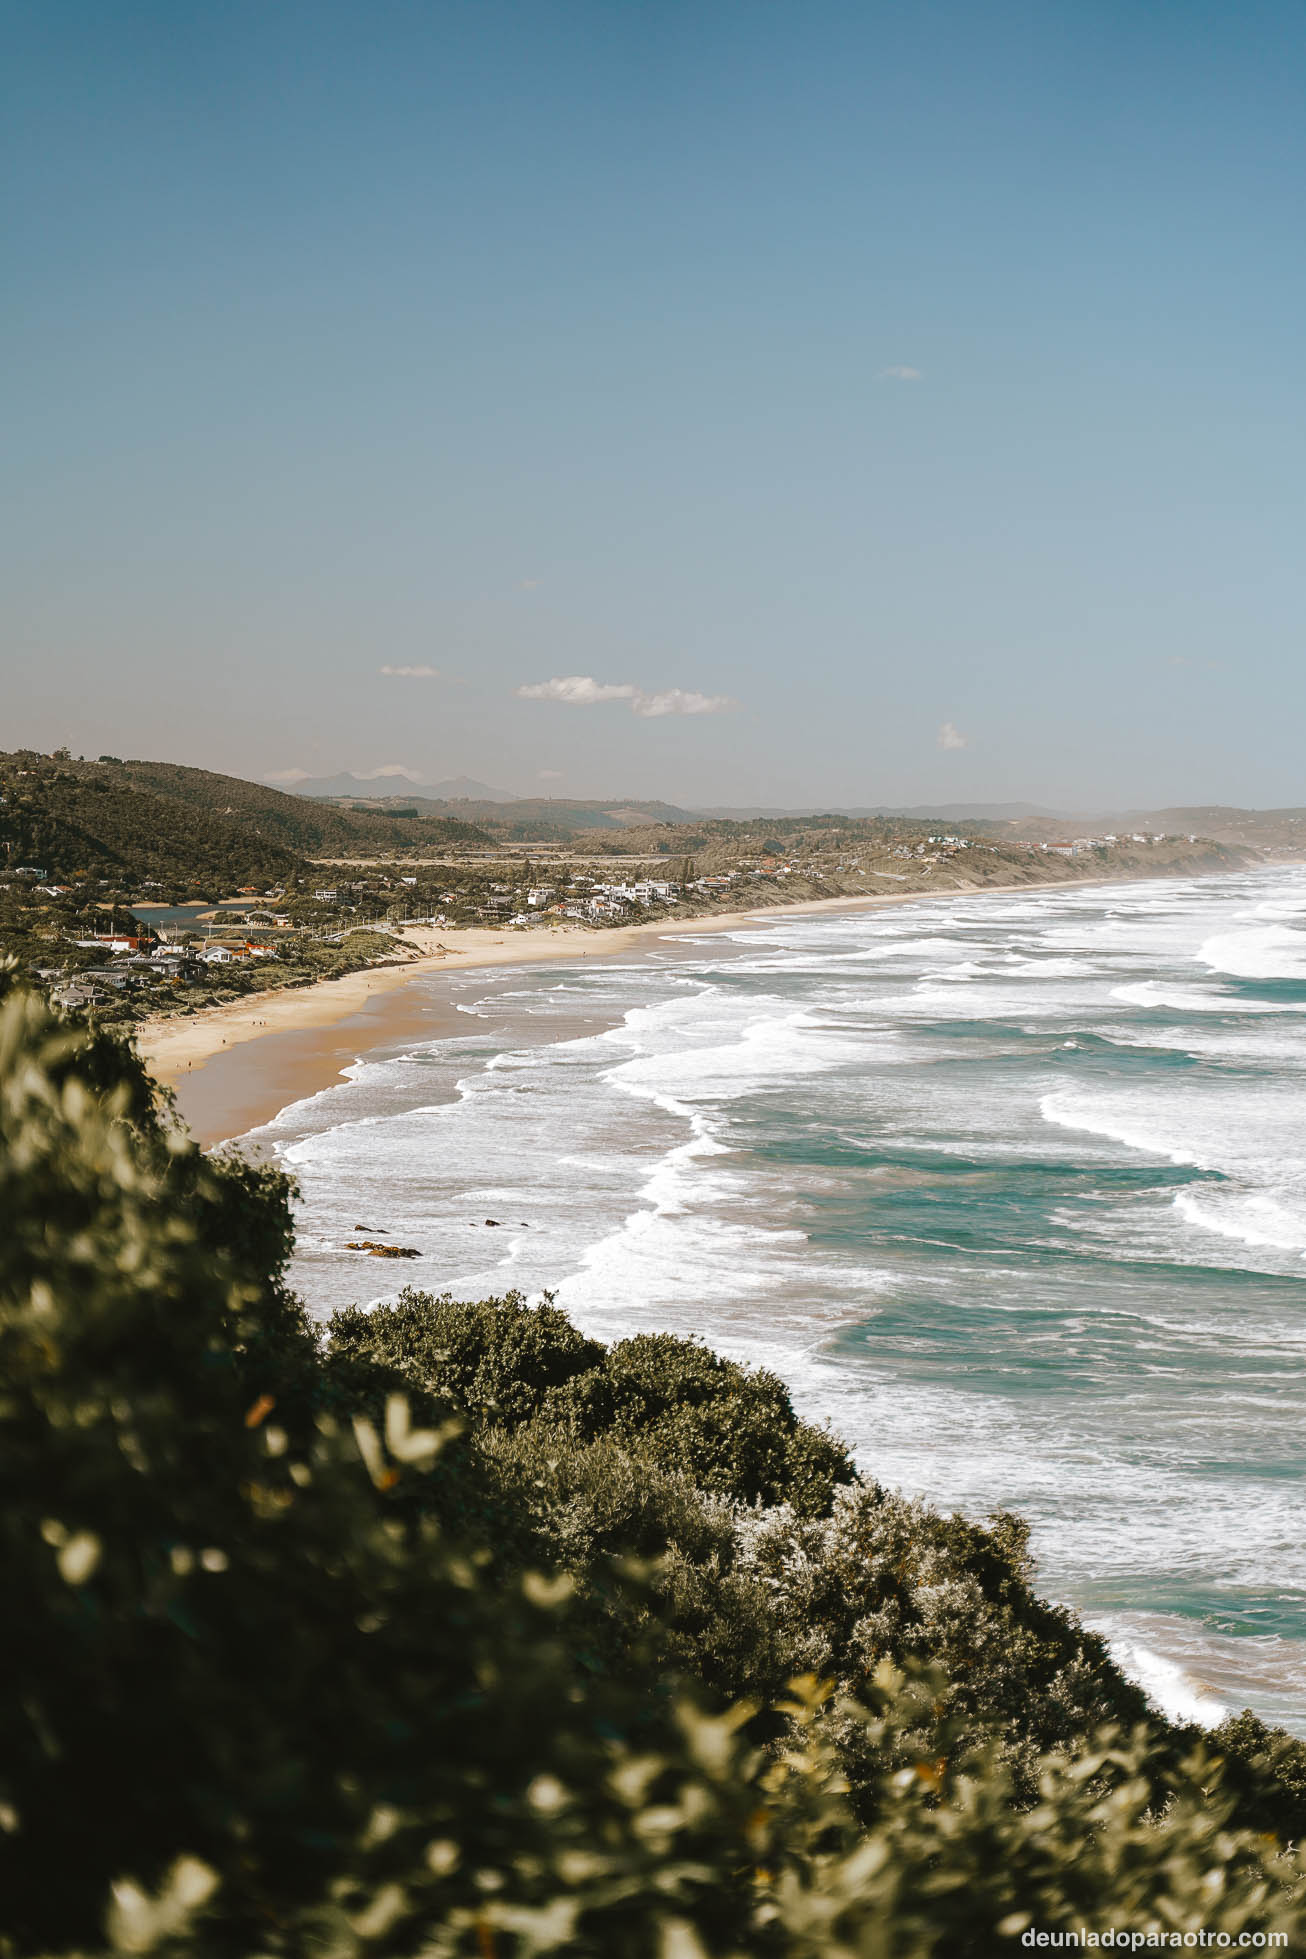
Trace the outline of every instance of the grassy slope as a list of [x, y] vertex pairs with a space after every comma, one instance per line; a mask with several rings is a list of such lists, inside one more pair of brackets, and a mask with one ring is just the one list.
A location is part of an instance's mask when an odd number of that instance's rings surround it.
[[166, 763], [84, 763], [19, 754], [0, 756], [0, 783], [6, 800], [0, 811], [0, 842], [9, 846], [10, 863], [33, 863], [60, 880], [82, 873], [120, 879], [156, 878], [165, 882], [284, 883], [301, 867], [301, 858], [330, 851], [384, 855], [415, 845], [429, 846], [482, 840], [473, 826], [444, 819], [417, 822], [347, 814], [232, 777]]
[[118, 883], [151, 877], [166, 882], [251, 882], [261, 886], [291, 876], [299, 860], [287, 845], [215, 810], [185, 806], [132, 785], [116, 771], [85, 772], [69, 765], [48, 765], [19, 779], [4, 771], [5, 808], [0, 813], [0, 840], [12, 845], [11, 861], [36, 865], [58, 880], [97, 875]]

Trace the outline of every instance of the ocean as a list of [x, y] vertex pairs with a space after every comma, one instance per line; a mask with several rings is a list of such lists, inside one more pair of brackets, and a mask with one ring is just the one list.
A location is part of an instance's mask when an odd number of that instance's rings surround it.
[[[671, 936], [650, 953], [427, 981], [462, 1009], [464, 1032], [363, 1055], [341, 1083], [285, 1110], [250, 1138], [276, 1155], [301, 1183], [295, 1282], [317, 1314], [409, 1284], [463, 1296], [550, 1290], [580, 1325], [603, 1338], [666, 1328], [780, 1373], [806, 1417], [831, 1421], [877, 1481], [976, 1517], [1007, 1507], [1031, 1520], [1040, 1589], [1077, 1609], [1166, 1711], [1211, 1723], [1242, 1706], [1306, 1735], [1306, 1548], [1302, 1496], [1306, 1391], [1306, 868], [1278, 866], [1227, 876], [930, 899], [873, 911], [762, 916], [739, 932]], [[361, 1233], [420, 1248], [421, 1258], [386, 1266], [341, 1249]]]

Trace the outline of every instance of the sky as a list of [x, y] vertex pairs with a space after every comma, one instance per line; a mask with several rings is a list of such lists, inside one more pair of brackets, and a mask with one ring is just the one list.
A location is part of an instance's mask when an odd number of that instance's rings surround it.
[[0, 585], [0, 745], [171, 759], [263, 779], [404, 770], [425, 781], [464, 773], [520, 794], [659, 797], [700, 807], [1029, 800], [1065, 810], [1183, 803], [1304, 804], [1305, 616], [1306, 8], [1267, 0], [991, 0], [602, 0], [114, 0], [5, 0]]

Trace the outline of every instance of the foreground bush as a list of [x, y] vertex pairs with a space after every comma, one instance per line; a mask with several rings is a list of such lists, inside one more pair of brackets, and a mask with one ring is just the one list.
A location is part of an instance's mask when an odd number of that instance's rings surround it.
[[[152, 1109], [131, 1057], [14, 995], [0, 1021], [0, 1542], [7, 1609], [0, 1621], [0, 1950], [6, 1953], [421, 1954], [518, 1959], [551, 1952], [617, 1959], [987, 1954], [1013, 1949], [1029, 1925], [1266, 1931], [1302, 1925], [1302, 1873], [1272, 1837], [1240, 1829], [1211, 1757], [1171, 1758], [1148, 1731], [1111, 1731], [1016, 1763], [1003, 1731], [958, 1692], [966, 1652], [984, 1660], [983, 1611], [924, 1609], [937, 1569], [904, 1544], [882, 1570], [903, 1513], [841, 1475], [837, 1444], [807, 1442], [764, 1378], [751, 1399], [713, 1357], [640, 1347], [630, 1368], [593, 1355], [544, 1388], [544, 1402], [589, 1372], [612, 1377], [611, 1401], [542, 1406], [528, 1343], [474, 1408], [495, 1341], [470, 1374], [391, 1380], [408, 1362], [345, 1337], [322, 1362], [282, 1277], [291, 1237], [285, 1184], [237, 1162], [207, 1162]], [[710, 1690], [681, 1588], [718, 1574], [749, 1600], [770, 1599], [776, 1643], [758, 1678], [802, 1645], [802, 1594], [788, 1573], [818, 1557], [860, 1584], [854, 1626], [880, 1615], [885, 1637], [865, 1635], [857, 1697], [815, 1677], [851, 1649], [815, 1597], [817, 1669], [794, 1680], [769, 1716]], [[1017, 1539], [1003, 1530], [957, 1540], [983, 1597], [1021, 1584]], [[780, 1453], [731, 1446], [712, 1413], [722, 1396], [773, 1413]], [[573, 1517], [559, 1520], [546, 1473], [528, 1474], [528, 1447], [553, 1436]], [[668, 1500], [662, 1548], [636, 1485], [654, 1474]], [[535, 1323], [546, 1356], [571, 1338], [547, 1317]], [[632, 1564], [628, 1520], [640, 1514], [650, 1554]], [[593, 1640], [598, 1625], [624, 1629], [619, 1656]], [[738, 1657], [722, 1631], [722, 1675]]]

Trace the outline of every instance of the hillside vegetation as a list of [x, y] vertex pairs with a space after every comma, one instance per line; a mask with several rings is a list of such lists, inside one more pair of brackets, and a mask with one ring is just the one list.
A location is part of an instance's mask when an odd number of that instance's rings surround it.
[[119, 884], [152, 880], [170, 884], [264, 885], [287, 881], [309, 857], [331, 852], [394, 855], [416, 846], [427, 848], [488, 841], [473, 827], [449, 818], [409, 820], [367, 814], [355, 816], [231, 777], [172, 764], [144, 762], [88, 762], [21, 752], [0, 755], [0, 840], [8, 865], [34, 864], [58, 882], [94, 872]]
[[1162, 1723], [1074, 1618], [1038, 1599], [1017, 1519], [974, 1525], [907, 1502], [859, 1475], [838, 1439], [797, 1419], [781, 1382], [670, 1336], [590, 1341], [550, 1304], [405, 1295], [387, 1309], [339, 1314], [319, 1340], [284, 1282], [293, 1229], [285, 1180], [234, 1155], [208, 1160], [169, 1125], [130, 1051], [14, 990], [0, 1013], [0, 1491], [7, 1610], [0, 1620], [0, 1950], [7, 1955], [424, 1955], [448, 1959], [994, 1959], [1037, 1931], [1129, 1928], [1156, 1944], [1306, 1931], [1301, 1863], [1283, 1846], [1302, 1828], [1306, 1750], [1248, 1718], [1207, 1739]]
[[20, 756], [0, 757], [0, 833], [10, 865], [36, 865], [56, 882], [96, 873], [118, 883], [154, 879], [165, 882], [248, 882], [262, 885], [292, 876], [300, 860], [287, 845], [226, 814], [219, 804], [189, 805], [138, 788], [120, 770]]
[[694, 831], [744, 844], [752, 836], [838, 831], [851, 838], [912, 834], [944, 829], [1000, 846], [1022, 839], [1044, 844], [1086, 833], [1112, 833], [1123, 843], [1136, 831], [1164, 835], [1176, 842], [1196, 838], [1278, 854], [1297, 853], [1306, 845], [1306, 809], [1259, 810], [1210, 805], [1088, 813], [1058, 813], [1026, 805], [994, 805], [807, 810], [685, 809], [665, 802], [616, 799], [582, 801], [568, 798], [438, 799], [417, 792], [410, 795], [334, 797], [320, 806], [370, 810], [383, 814], [407, 807], [428, 818], [454, 817], [474, 824], [502, 843], [583, 839], [587, 846], [606, 830], [612, 832], [612, 849], [627, 849], [631, 833], [661, 836], [667, 849], [684, 849], [683, 837]]
[[[699, 871], [717, 872], [775, 857], [816, 875], [823, 888], [789, 892], [789, 897], [860, 895], [867, 887], [865, 874], [900, 875], [902, 855], [928, 853], [938, 844], [976, 886], [998, 882], [1054, 882], [1088, 873], [1089, 862], [1109, 875], [1202, 872], [1236, 868], [1258, 847], [1251, 836], [1236, 839], [1177, 820], [1194, 812], [1169, 812], [1170, 822], [1136, 837], [1133, 822], [1118, 833], [1082, 838], [1073, 861], [1041, 847], [1077, 833], [1074, 823], [955, 822], [916, 814], [779, 813], [766, 816], [693, 815], [664, 803], [584, 803], [560, 800], [517, 800], [512, 805], [409, 800], [377, 799], [365, 807], [378, 813], [403, 807], [432, 817], [457, 811], [473, 818], [478, 828], [508, 855], [528, 844], [570, 848], [591, 858], [693, 859]], [[353, 801], [322, 807], [356, 810], [365, 806]]]
[[[365, 850], [377, 855], [392, 855], [417, 844], [423, 847], [488, 842], [488, 838], [467, 821], [440, 811], [401, 818], [391, 810], [341, 809], [238, 778], [170, 763], [128, 761], [121, 766], [136, 787], [193, 808], [218, 809], [305, 856], [321, 856], [335, 850]], [[413, 809], [411, 802], [393, 806]]]
[[579, 801], [566, 799], [518, 798], [509, 803], [461, 798], [445, 801], [414, 796], [367, 799], [354, 796], [330, 801], [322, 807], [352, 810], [366, 809], [384, 815], [402, 806], [430, 819], [459, 818], [477, 825], [499, 842], [556, 840], [608, 830], [619, 832], [626, 829], [679, 824], [694, 820], [686, 811], [660, 801]]

